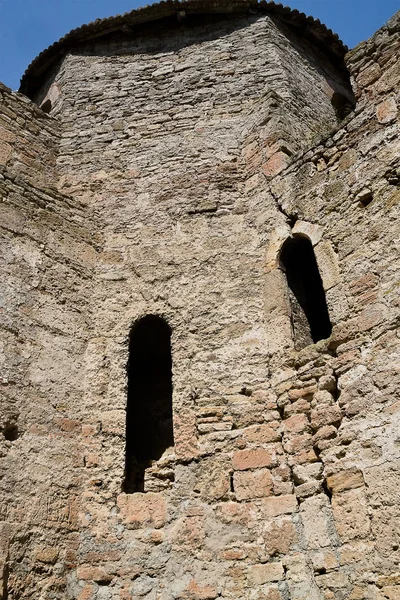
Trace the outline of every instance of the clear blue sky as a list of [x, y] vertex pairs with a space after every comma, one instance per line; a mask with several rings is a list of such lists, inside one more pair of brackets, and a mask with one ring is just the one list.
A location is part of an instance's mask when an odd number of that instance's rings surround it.
[[[142, 5], [152, 3], [146, 0], [0, 0], [0, 81], [14, 89], [18, 88], [20, 79], [27, 66], [39, 53], [72, 29], [96, 19], [123, 13]], [[369, 37], [387, 21], [400, 7], [400, 0], [280, 0], [284, 4], [318, 18], [336, 33], [350, 48]]]

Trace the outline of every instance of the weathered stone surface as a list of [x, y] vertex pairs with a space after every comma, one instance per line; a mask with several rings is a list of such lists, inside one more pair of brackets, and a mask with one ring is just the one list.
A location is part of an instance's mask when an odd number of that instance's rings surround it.
[[238, 500], [242, 500], [261, 497], [270, 496], [273, 490], [273, 480], [270, 471], [266, 469], [260, 469], [249, 473], [248, 471], [235, 473], [233, 479], [235, 493]]
[[354, 469], [345, 470], [336, 474], [327, 477], [327, 484], [330, 489], [333, 493], [337, 493], [346, 490], [360, 487], [364, 485], [364, 479], [361, 471], [357, 469], [353, 468]]
[[297, 501], [295, 496], [291, 495], [281, 495], [283, 496], [273, 497], [267, 498], [263, 500], [259, 507], [261, 514], [265, 517], [274, 517], [285, 514], [290, 514], [294, 512], [297, 508]]
[[277, 462], [276, 453], [274, 448], [268, 449], [240, 450], [235, 453], [232, 458], [233, 469], [243, 471], [241, 470], [254, 469], [264, 467], [276, 466]]
[[283, 565], [279, 563], [272, 563], [259, 565], [255, 565], [249, 569], [248, 577], [251, 584], [257, 586], [267, 583], [281, 580], [284, 576], [284, 572]]
[[117, 505], [120, 511], [122, 521], [126, 524], [138, 527], [145, 525], [158, 528], [164, 526], [166, 519], [166, 510], [165, 499], [159, 494], [150, 492], [146, 494], [139, 493], [132, 495], [122, 494], [118, 496]]
[[[118, 31], [101, 34], [102, 23], [72, 35], [67, 54], [59, 54], [51, 73], [30, 75], [35, 102], [51, 109], [49, 117], [27, 98], [0, 85], [1, 297], [0, 383], [2, 395], [0, 411], [0, 591], [9, 599], [78, 600], [215, 600], [376, 600], [398, 598], [398, 549], [400, 545], [399, 444], [398, 232], [399, 228], [399, 15], [367, 42], [347, 54], [347, 73], [339, 44], [317, 24], [277, 6], [240, 0], [233, 5], [203, 3], [154, 6], [116, 22]], [[144, 315], [160, 315], [171, 327], [174, 444], [146, 464], [138, 493], [124, 493], [129, 330]], [[313, 344], [307, 319], [302, 349], [293, 325], [296, 312], [279, 253], [290, 236], [305, 236], [311, 241], [320, 271], [333, 334]]]

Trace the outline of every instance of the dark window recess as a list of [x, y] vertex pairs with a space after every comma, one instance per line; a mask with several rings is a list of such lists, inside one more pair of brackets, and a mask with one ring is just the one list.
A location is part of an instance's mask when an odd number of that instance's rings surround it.
[[158, 460], [167, 448], [174, 445], [172, 413], [172, 384], [171, 329], [161, 317], [149, 315], [143, 318], [134, 325], [131, 332], [129, 345], [127, 414], [126, 425], [126, 457], [124, 490], [127, 494], [144, 490], [144, 477], [146, 468], [150, 467], [153, 461]]
[[41, 110], [47, 114], [49, 114], [50, 113], [52, 108], [52, 104], [50, 100], [51, 99], [47, 99], [41, 106]]
[[334, 92], [331, 101], [333, 107], [335, 111], [336, 115], [339, 120], [343, 119], [353, 111], [355, 107], [355, 101], [352, 99], [341, 94], [337, 92]]
[[327, 308], [325, 294], [312, 245], [308, 238], [301, 236], [296, 236], [285, 241], [280, 256], [282, 266], [286, 272], [289, 289], [289, 293], [292, 312], [292, 320], [296, 349], [300, 349], [311, 343], [315, 343], [330, 336], [332, 329]]
[[19, 436], [18, 427], [16, 423], [7, 423], [3, 430], [3, 435], [6, 440], [11, 441], [15, 441], [17, 440]]

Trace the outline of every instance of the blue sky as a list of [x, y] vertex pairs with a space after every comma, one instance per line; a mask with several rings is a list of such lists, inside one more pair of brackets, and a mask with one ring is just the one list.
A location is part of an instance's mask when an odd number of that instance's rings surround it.
[[[0, 0], [0, 81], [14, 89], [18, 89], [20, 78], [28, 65], [39, 53], [72, 29], [99, 18], [127, 12], [139, 6], [152, 3], [147, 0], [140, 1], [136, 0]], [[318, 18], [341, 37], [350, 48], [369, 37], [387, 21], [400, 7], [400, 0], [280, 0], [284, 4]]]

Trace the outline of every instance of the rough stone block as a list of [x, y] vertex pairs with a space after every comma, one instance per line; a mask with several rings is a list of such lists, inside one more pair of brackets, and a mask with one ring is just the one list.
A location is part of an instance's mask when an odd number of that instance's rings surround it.
[[377, 105], [376, 110], [376, 116], [379, 123], [386, 124], [391, 122], [396, 119], [398, 111], [397, 105], [396, 101], [394, 97], [389, 97], [382, 102]]
[[204, 582], [200, 583], [193, 579], [190, 582], [187, 588], [188, 597], [197, 600], [214, 600], [219, 594], [215, 587]]
[[332, 495], [332, 507], [337, 531], [343, 542], [349, 541], [358, 538], [363, 539], [367, 537], [370, 531], [370, 521], [368, 513], [368, 507], [365, 496], [364, 488], [359, 488]]
[[286, 495], [284, 496], [270, 497], [262, 500], [259, 509], [264, 518], [276, 517], [281, 515], [293, 513], [298, 507], [297, 500], [295, 495]]
[[273, 480], [270, 471], [266, 469], [259, 469], [261, 470], [251, 471], [235, 472], [233, 477], [234, 489], [236, 497], [239, 501], [244, 500], [263, 497], [272, 495], [273, 489]]
[[175, 450], [176, 456], [182, 460], [190, 460], [194, 458], [198, 455], [198, 446], [196, 430], [196, 416], [194, 411], [188, 410], [183, 411], [174, 415], [174, 434]]
[[323, 233], [323, 227], [314, 223], [310, 223], [302, 220], [297, 220], [292, 230], [293, 235], [300, 234], [306, 236], [311, 242], [314, 247], [317, 244], [321, 241]]
[[378, 591], [378, 593], [377, 600], [397, 600], [400, 596], [400, 586], [385, 586], [385, 587]]
[[324, 426], [330, 425], [334, 425], [339, 426], [342, 419], [342, 412], [339, 406], [335, 404], [330, 406], [324, 405], [318, 407], [311, 412], [311, 425], [314, 431], [315, 431]]
[[305, 450], [308, 451], [312, 449], [312, 444], [313, 442], [311, 434], [305, 433], [298, 435], [293, 435], [285, 439], [284, 445], [284, 449], [290, 454], [297, 454]]
[[37, 547], [34, 552], [35, 558], [39, 561], [44, 563], [53, 564], [55, 563], [58, 557], [59, 553], [58, 549], [50, 547]]
[[257, 425], [249, 427], [243, 431], [243, 438], [246, 442], [260, 444], [270, 443], [280, 441], [281, 436], [277, 429], [269, 425], [266, 424], [262, 425]]
[[234, 453], [232, 460], [233, 469], [240, 471], [265, 467], [277, 466], [277, 458], [275, 449], [267, 449], [259, 448], [261, 449], [247, 450], [240, 450]]
[[97, 589], [97, 586], [89, 584], [86, 584], [82, 589], [77, 599], [78, 600], [92, 600], [95, 598], [95, 594]]
[[79, 580], [88, 580], [96, 582], [109, 583], [113, 577], [100, 567], [86, 565], [78, 566], [77, 572], [77, 576]]
[[308, 549], [313, 550], [317, 550], [321, 548], [326, 548], [331, 545], [331, 541], [329, 533], [330, 527], [331, 512], [328, 499], [325, 495], [321, 494], [317, 496], [305, 499], [300, 506], [300, 511], [304, 528], [304, 533]]
[[203, 516], [189, 516], [181, 518], [176, 521], [171, 531], [171, 539], [175, 548], [183, 550], [192, 554], [197, 554], [202, 547], [205, 537], [205, 524]]
[[149, 492], [150, 493], [120, 494], [117, 499], [117, 505], [119, 509], [121, 519], [125, 524], [134, 528], [145, 526], [159, 528], [165, 525], [166, 519], [166, 501], [162, 494]]
[[360, 88], [364, 88], [370, 85], [380, 77], [381, 73], [381, 69], [377, 63], [372, 63], [360, 72], [356, 80], [357, 84]]
[[329, 489], [334, 493], [338, 493], [347, 490], [364, 486], [364, 480], [362, 472], [356, 468], [345, 470], [329, 476], [327, 478], [327, 484]]
[[302, 414], [296, 414], [283, 421], [283, 427], [286, 434], [291, 434], [307, 432], [310, 428], [308, 419], [306, 415]]
[[[288, 225], [284, 224], [274, 229], [271, 233], [269, 241], [267, 248], [265, 262], [265, 269], [267, 273], [272, 270], [276, 270], [279, 265], [279, 257], [281, 249], [286, 239], [291, 236], [291, 231]], [[285, 280], [280, 276], [281, 281]]]
[[309, 397], [310, 397], [317, 391], [317, 387], [314, 385], [310, 385], [312, 386], [307, 386], [302, 388], [289, 390], [288, 394], [289, 398], [292, 402]]
[[263, 533], [263, 538], [264, 536], [266, 550], [270, 556], [286, 555], [294, 544], [298, 542], [298, 536], [296, 530], [290, 517], [282, 517], [275, 519], [267, 525]]
[[[270, 316], [285, 315], [290, 316], [290, 308], [287, 289], [287, 284], [286, 277], [282, 270], [277, 268], [273, 268], [265, 274], [265, 283], [264, 287], [265, 291], [264, 296], [264, 302], [265, 312], [270, 320]], [[275, 262], [280, 259], [275, 257]], [[274, 259], [267, 259], [272, 262]]]
[[278, 562], [274, 563], [255, 565], [249, 568], [248, 575], [249, 582], [253, 585], [262, 585], [266, 583], [278, 581], [284, 578], [284, 571], [282, 563]]
[[324, 290], [328, 290], [336, 285], [340, 283], [340, 271], [338, 257], [329, 241], [322, 241], [315, 246], [314, 250], [318, 266], [322, 279]]

